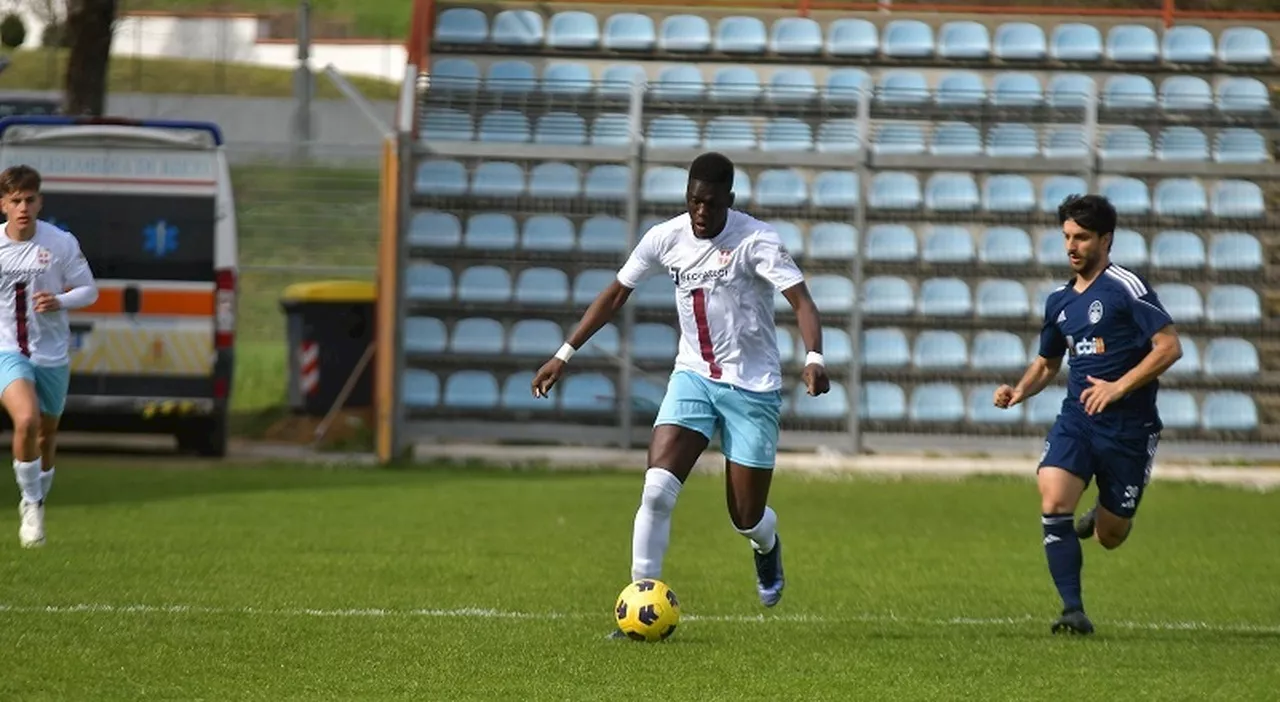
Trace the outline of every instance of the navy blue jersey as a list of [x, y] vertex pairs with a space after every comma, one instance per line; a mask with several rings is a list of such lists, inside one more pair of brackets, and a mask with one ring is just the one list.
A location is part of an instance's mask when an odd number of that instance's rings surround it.
[[[1085, 417], [1079, 397], [1090, 385], [1088, 376], [1114, 382], [1139, 364], [1152, 349], [1151, 338], [1158, 330], [1174, 322], [1155, 294], [1138, 274], [1111, 263], [1082, 294], [1074, 289], [1074, 279], [1049, 295], [1045, 307], [1045, 316], [1040, 338], [1040, 355], [1047, 358], [1061, 358], [1064, 352], [1070, 353], [1068, 391], [1064, 407], [1072, 405]], [[1157, 420], [1156, 399], [1158, 381], [1154, 380], [1112, 404], [1091, 419], [1097, 427], [1118, 427], [1133, 419]]]

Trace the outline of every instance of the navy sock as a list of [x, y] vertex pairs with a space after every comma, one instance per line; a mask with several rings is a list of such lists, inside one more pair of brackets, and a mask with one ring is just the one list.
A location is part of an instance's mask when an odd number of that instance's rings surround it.
[[1082, 551], [1079, 540], [1074, 531], [1073, 514], [1042, 514], [1042, 522], [1045, 550], [1050, 572], [1064, 604], [1064, 611], [1083, 610], [1081, 590]]

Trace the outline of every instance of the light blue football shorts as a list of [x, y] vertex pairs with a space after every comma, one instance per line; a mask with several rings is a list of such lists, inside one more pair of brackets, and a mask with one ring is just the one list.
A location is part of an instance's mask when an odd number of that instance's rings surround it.
[[721, 436], [721, 449], [728, 460], [751, 468], [771, 469], [775, 466], [782, 397], [780, 391], [762, 392], [748, 391], [729, 384], [711, 381], [691, 371], [679, 370], [672, 374], [654, 425], [675, 425], [700, 433], [711, 440], [718, 428]]
[[37, 366], [31, 363], [30, 359], [18, 352], [0, 353], [0, 394], [15, 380], [26, 379], [34, 384], [41, 415], [61, 416], [65, 408], [70, 376], [69, 364], [52, 367]]

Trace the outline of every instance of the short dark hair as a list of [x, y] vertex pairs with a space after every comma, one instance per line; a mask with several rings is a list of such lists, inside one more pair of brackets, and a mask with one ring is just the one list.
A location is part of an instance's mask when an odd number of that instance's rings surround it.
[[1117, 223], [1117, 214], [1115, 208], [1106, 197], [1094, 194], [1081, 195], [1071, 194], [1066, 197], [1058, 207], [1058, 217], [1060, 225], [1069, 220], [1075, 221], [1079, 226], [1100, 236], [1114, 233]]
[[735, 173], [733, 162], [722, 154], [715, 152], [706, 152], [694, 159], [689, 168], [689, 181], [699, 181], [714, 185], [721, 185], [728, 189], [732, 189]]
[[28, 191], [39, 192], [42, 181], [40, 174], [32, 167], [25, 165], [14, 165], [0, 172], [0, 197], [7, 196], [14, 193]]

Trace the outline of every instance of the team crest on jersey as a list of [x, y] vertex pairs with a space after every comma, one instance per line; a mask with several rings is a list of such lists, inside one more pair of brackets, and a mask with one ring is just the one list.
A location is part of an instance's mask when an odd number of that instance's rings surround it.
[[38, 248], [36, 259], [39, 266], [48, 266], [51, 262], [52, 257], [50, 251], [44, 248]]
[[720, 249], [718, 255], [718, 259], [719, 267], [723, 268], [728, 266], [731, 261], [733, 253], [733, 249]]
[[1104, 309], [1101, 300], [1094, 300], [1090, 305], [1088, 311], [1088, 319], [1091, 324], [1097, 324], [1102, 318]]

